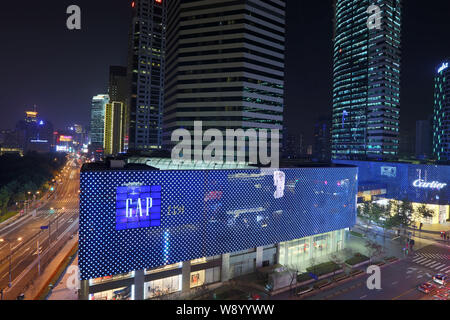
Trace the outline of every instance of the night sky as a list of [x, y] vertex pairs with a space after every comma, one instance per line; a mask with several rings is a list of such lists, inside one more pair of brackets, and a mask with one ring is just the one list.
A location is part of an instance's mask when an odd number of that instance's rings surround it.
[[[109, 65], [127, 65], [127, 46], [130, 17], [130, 1], [124, 0], [45, 0], [37, 1], [25, 0], [18, 3], [13, 1], [3, 2], [0, 17], [0, 129], [12, 129], [18, 119], [23, 118], [24, 111], [36, 104], [41, 116], [54, 123], [56, 129], [75, 123], [89, 124], [91, 97], [107, 91]], [[332, 89], [332, 0], [288, 0], [287, 79], [286, 125], [291, 133], [303, 132], [308, 144], [312, 143], [313, 120], [320, 115], [331, 114]], [[433, 79], [436, 68], [445, 57], [450, 57], [450, 0], [408, 0], [404, 2], [403, 21], [403, 34], [401, 118], [402, 130], [414, 130], [416, 120], [425, 119], [433, 110]], [[82, 31], [69, 31], [66, 27], [66, 8], [72, 4], [80, 5], [82, 12]]]

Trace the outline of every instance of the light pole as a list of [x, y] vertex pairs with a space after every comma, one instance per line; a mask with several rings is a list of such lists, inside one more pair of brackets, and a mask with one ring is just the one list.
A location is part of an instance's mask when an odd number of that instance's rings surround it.
[[[9, 282], [8, 287], [11, 288], [12, 286], [12, 248], [11, 241], [8, 241], [10, 254], [9, 255]], [[22, 241], [22, 238], [20, 236], [17, 240], [18, 242]], [[3, 242], [5, 242], [5, 239], [0, 239], [0, 243]]]

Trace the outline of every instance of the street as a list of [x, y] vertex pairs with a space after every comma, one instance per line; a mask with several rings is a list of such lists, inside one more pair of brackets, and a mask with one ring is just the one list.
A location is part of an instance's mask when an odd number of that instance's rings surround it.
[[9, 283], [10, 253], [10, 246], [12, 251], [11, 260], [11, 277], [12, 283], [20, 275], [41, 255], [51, 246], [52, 248], [61, 241], [62, 236], [69, 226], [76, 224], [74, 227], [75, 233], [78, 229], [78, 225], [79, 173], [79, 168], [72, 159], [64, 168], [60, 176], [61, 182], [57, 187], [52, 197], [43, 206], [36, 210], [35, 216], [30, 212], [27, 217], [21, 218], [18, 222], [2, 228], [0, 231], [0, 239], [4, 240], [0, 245], [0, 289], [7, 288]]

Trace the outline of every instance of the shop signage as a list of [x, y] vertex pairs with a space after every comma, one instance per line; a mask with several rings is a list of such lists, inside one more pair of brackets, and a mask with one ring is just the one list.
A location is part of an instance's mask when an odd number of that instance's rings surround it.
[[446, 187], [447, 185], [446, 183], [442, 183], [437, 181], [429, 182], [427, 182], [421, 179], [420, 179], [413, 181], [413, 186], [417, 188], [428, 189], [436, 189], [440, 190]]

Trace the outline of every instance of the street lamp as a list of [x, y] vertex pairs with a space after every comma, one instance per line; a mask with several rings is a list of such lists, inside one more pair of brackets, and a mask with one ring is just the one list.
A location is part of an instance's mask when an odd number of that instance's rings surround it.
[[[0, 243], [7, 242], [8, 242], [9, 246], [9, 252], [10, 250], [9, 259], [9, 283], [8, 285], [10, 289], [12, 286], [12, 248], [11, 241], [7, 241], [4, 239], [0, 239]], [[16, 240], [19, 242], [20, 242], [23, 240], [22, 237], [20, 237]]]

